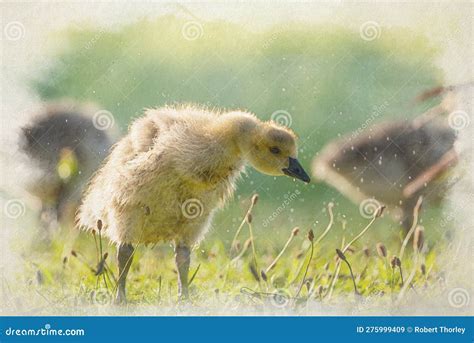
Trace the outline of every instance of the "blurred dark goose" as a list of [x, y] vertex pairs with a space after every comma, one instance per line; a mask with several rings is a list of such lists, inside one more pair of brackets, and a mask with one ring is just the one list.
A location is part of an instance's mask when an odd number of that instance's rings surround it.
[[112, 144], [114, 135], [111, 128], [99, 126], [103, 123], [104, 118], [99, 118], [94, 114], [104, 115], [97, 108], [70, 102], [55, 103], [45, 104], [38, 112], [33, 115], [29, 123], [22, 128], [20, 138], [20, 151], [24, 153], [23, 163], [28, 171], [28, 175], [25, 187], [27, 191], [41, 200], [42, 206], [42, 219], [47, 220], [58, 219], [69, 223], [73, 222], [74, 214], [79, 202], [81, 193], [84, 185], [106, 156]]
[[85, 193], [77, 217], [77, 226], [86, 230], [92, 230], [100, 225], [103, 234], [118, 246], [119, 278], [116, 302], [124, 302], [126, 298], [125, 286], [127, 274], [133, 257], [134, 245], [173, 242], [175, 249], [175, 261], [178, 273], [178, 292], [181, 297], [188, 297], [188, 275], [191, 247], [202, 239], [209, 227], [215, 212], [232, 196], [237, 178], [247, 164], [264, 174], [277, 176], [286, 175], [309, 183], [309, 177], [297, 160], [296, 135], [289, 129], [271, 121], [263, 122], [251, 113], [238, 111], [222, 113], [192, 106], [182, 106], [147, 110], [145, 115], [134, 122], [130, 127], [129, 133], [115, 145], [106, 162], [94, 176]]
[[315, 158], [312, 167], [313, 176], [328, 183], [355, 203], [360, 204], [367, 199], [375, 199], [375, 204], [383, 204], [391, 208], [397, 208], [403, 210], [399, 222], [406, 228], [410, 228], [412, 223], [413, 209], [419, 196], [423, 194], [424, 200], [439, 201], [447, 188], [442, 176], [456, 163], [457, 157], [454, 148], [457, 133], [449, 126], [445, 117], [434, 116], [434, 117], [421, 117], [411, 121], [398, 121], [384, 122], [373, 126], [362, 132], [356, 132], [328, 143]]

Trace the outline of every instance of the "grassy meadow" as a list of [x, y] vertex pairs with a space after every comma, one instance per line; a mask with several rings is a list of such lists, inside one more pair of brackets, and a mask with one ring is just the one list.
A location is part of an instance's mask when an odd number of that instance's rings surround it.
[[[113, 114], [116, 126], [124, 133], [132, 119], [140, 116], [143, 109], [184, 102], [228, 109], [243, 108], [253, 112], [262, 119], [270, 119], [275, 113], [299, 135], [300, 161], [309, 172], [313, 156], [329, 141], [371, 123], [396, 118], [413, 118], [434, 104], [429, 102], [413, 105], [412, 100], [422, 92], [443, 82], [443, 73], [433, 64], [440, 51], [419, 33], [399, 28], [384, 28], [378, 40], [363, 40], [358, 32], [335, 26], [310, 26], [290, 23], [262, 31], [253, 31], [225, 22], [202, 22], [198, 39], [187, 39], [182, 30], [187, 21], [170, 16], [152, 20], [144, 20], [112, 30], [100, 29], [85, 25], [55, 33], [50, 65], [42, 66], [29, 82], [31, 89], [45, 101], [67, 98], [94, 103]], [[437, 257], [450, 243], [436, 244], [445, 234], [441, 210], [424, 204], [418, 222], [425, 227], [423, 248], [414, 250], [412, 238], [404, 244], [406, 233], [386, 212], [379, 218], [362, 215], [358, 205], [350, 202], [335, 190], [321, 183], [302, 184], [289, 178], [264, 176], [249, 168], [240, 181], [234, 199], [217, 215], [205, 240], [192, 251], [190, 301], [195, 309], [218, 308], [221, 314], [248, 308], [257, 313], [304, 309], [309, 304], [322, 307], [343, 302], [360, 309], [370, 299], [385, 311], [394, 311], [418, 294], [430, 295], [443, 288]], [[28, 210], [23, 225], [34, 239], [19, 239], [11, 243], [19, 252], [25, 272], [16, 277], [16, 282], [4, 282], [3, 291], [8, 300], [6, 312], [32, 314], [101, 314], [112, 303], [116, 277], [115, 248], [96, 232], [95, 236], [77, 232], [70, 223], [45, 231], [38, 228], [34, 213]], [[177, 302], [176, 273], [171, 246], [164, 244], [138, 248], [128, 279], [128, 305], [118, 309], [132, 312], [148, 305], [174, 310], [185, 305]], [[256, 192], [260, 195], [249, 221], [247, 213]], [[281, 257], [274, 267], [264, 272], [281, 252]], [[335, 253], [337, 248], [343, 252], [343, 259]]]
[[[415, 296], [434, 297], [443, 289], [443, 272], [438, 269], [437, 257], [447, 245], [427, 245], [424, 235], [414, 231], [415, 240], [403, 241], [394, 236], [391, 240], [376, 242], [372, 232], [381, 218], [364, 219], [364, 225], [353, 232], [334, 218], [335, 208], [329, 204], [319, 230], [309, 230], [305, 228], [292, 228], [280, 229], [286, 233], [286, 245], [278, 243], [278, 238], [271, 244], [255, 236], [252, 247], [251, 234], [262, 229], [252, 213], [258, 212], [260, 199], [252, 210], [242, 214], [240, 224], [232, 228], [232, 243], [218, 239], [209, 239], [193, 249], [190, 273], [190, 302], [182, 302], [177, 299], [177, 278], [171, 246], [140, 246], [135, 255], [128, 281], [128, 305], [116, 307], [113, 303], [117, 273], [114, 257], [116, 249], [101, 238], [98, 230], [95, 235], [80, 234], [72, 228], [58, 228], [47, 235], [36, 236], [31, 242], [17, 242], [28, 255], [23, 255], [25, 272], [18, 276], [15, 284], [3, 283], [3, 293], [7, 295], [8, 311], [32, 315], [47, 314], [125, 314], [140, 313], [167, 314], [180, 313], [189, 305], [188, 312], [195, 314], [280, 313], [304, 313], [308, 306], [325, 308], [329, 311], [342, 302], [354, 314], [374, 311], [374, 302], [379, 312], [396, 313], [398, 308], [411, 307], [409, 301]], [[334, 239], [334, 231], [339, 231], [342, 239]], [[394, 257], [400, 257], [399, 264]]]

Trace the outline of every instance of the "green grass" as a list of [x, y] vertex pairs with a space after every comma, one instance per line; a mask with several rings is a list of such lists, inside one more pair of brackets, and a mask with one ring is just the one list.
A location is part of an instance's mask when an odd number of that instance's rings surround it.
[[[444, 246], [440, 243], [434, 248], [427, 242], [423, 253], [415, 254], [410, 242], [401, 261], [401, 265], [405, 284], [411, 279], [409, 286], [404, 291], [399, 268], [392, 268], [390, 261], [393, 256], [399, 256], [401, 245], [400, 236], [395, 234], [383, 242], [387, 249], [387, 257], [383, 258], [377, 254], [375, 246], [378, 242], [372, 230], [381, 229], [376, 225], [384, 222], [384, 218], [375, 219], [375, 223], [345, 251], [345, 256], [352, 268], [358, 295], [354, 293], [354, 284], [346, 263], [339, 264], [335, 249], [341, 249], [369, 224], [370, 220], [362, 219], [360, 228], [353, 234], [343, 228], [340, 221], [336, 219], [326, 235], [321, 238], [329, 222], [329, 216], [319, 230], [314, 230], [313, 255], [310, 260], [311, 243], [308, 237], [308, 229], [300, 228], [299, 232], [291, 241], [275, 267], [266, 273], [266, 280], [257, 280], [249, 267], [255, 262], [250, 245], [242, 254], [249, 232], [246, 221], [237, 240], [240, 251], [230, 254], [230, 241], [217, 238], [207, 239], [193, 250], [190, 275], [195, 274], [190, 287], [190, 304], [195, 308], [208, 308], [212, 305], [221, 309], [234, 307], [275, 311], [304, 309], [307, 304], [331, 305], [341, 301], [350, 303], [376, 299], [381, 309], [403, 303], [405, 294], [416, 294], [435, 287], [440, 276], [437, 265], [437, 258]], [[5, 282], [3, 289], [8, 298], [6, 309], [15, 313], [44, 314], [64, 313], [69, 314], [84, 314], [111, 308], [118, 312], [150, 307], [158, 310], [162, 308], [174, 308], [177, 304], [177, 277], [173, 261], [173, 249], [165, 244], [154, 247], [138, 247], [128, 279], [128, 305], [119, 307], [113, 306], [114, 280], [117, 276], [115, 260], [115, 247], [110, 245], [103, 239], [103, 253], [108, 253], [106, 271], [97, 276], [95, 272], [100, 258], [92, 235], [77, 232], [71, 228], [61, 228], [47, 237], [35, 237], [31, 246], [25, 246], [22, 257], [25, 269]], [[270, 245], [255, 238], [255, 249], [260, 271], [266, 269], [284, 246], [277, 241]], [[282, 228], [286, 233], [286, 239], [292, 235], [292, 228]], [[341, 232], [340, 240], [330, 236], [335, 231]], [[253, 231], [260, 231], [254, 219]], [[339, 274], [335, 281], [334, 276], [339, 268]], [[231, 260], [241, 253], [241, 258]], [[232, 237], [238, 225], [231, 232]], [[420, 270], [424, 264], [425, 273]]]

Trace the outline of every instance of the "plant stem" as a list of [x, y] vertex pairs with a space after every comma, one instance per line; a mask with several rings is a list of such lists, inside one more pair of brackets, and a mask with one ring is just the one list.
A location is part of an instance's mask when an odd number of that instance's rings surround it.
[[266, 275], [267, 274], [274, 268], [276, 264], [282, 256], [283, 254], [286, 250], [293, 239], [295, 235], [292, 232], [289, 238], [285, 244], [283, 248], [277, 256], [272, 262], [265, 270]]
[[308, 271], [309, 267], [313, 257], [314, 249], [314, 244], [315, 243], [311, 242], [310, 249], [310, 257], [308, 262], [299, 288], [297, 294], [296, 292], [295, 298], [298, 298], [304, 284]]
[[404, 240], [399, 253], [399, 259], [402, 260], [404, 252], [409, 240], [416, 228], [418, 221], [419, 214], [419, 210], [421, 206], [423, 199], [421, 195], [418, 199], [416, 204], [414, 208], [413, 217], [413, 222], [411, 227]]
[[332, 227], [334, 222], [334, 216], [332, 210], [332, 209], [334, 205], [332, 202], [328, 204], [328, 211], [330, 219], [328, 225], [325, 230], [318, 238], [315, 242], [315, 244], [318, 244], [328, 233]]
[[255, 244], [252, 227], [251, 223], [248, 223], [249, 232], [250, 238], [251, 239], [252, 251], [254, 266], [257, 272], [258, 277], [258, 281], [260, 289], [261, 289], [261, 278], [259, 274], [259, 270], [256, 253]]
[[349, 269], [353, 283], [355, 295], [359, 295], [359, 292], [358, 292], [355, 280], [352, 269], [350, 263], [346, 260], [344, 260], [344, 261], [347, 265]]

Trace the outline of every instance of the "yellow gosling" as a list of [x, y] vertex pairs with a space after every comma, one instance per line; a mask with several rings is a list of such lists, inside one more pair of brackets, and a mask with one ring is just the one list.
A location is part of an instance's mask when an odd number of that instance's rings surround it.
[[215, 212], [232, 196], [237, 178], [247, 163], [264, 174], [277, 176], [287, 175], [309, 183], [309, 177], [297, 160], [296, 136], [292, 131], [273, 122], [262, 122], [252, 114], [240, 111], [220, 113], [189, 106], [177, 108], [164, 108], [147, 110], [144, 116], [136, 120], [131, 126], [128, 134], [115, 145], [106, 161], [92, 179], [84, 195], [77, 216], [77, 223], [80, 228], [90, 230], [96, 227], [98, 220], [102, 221], [104, 235], [118, 246], [119, 279], [116, 301], [124, 303], [126, 279], [133, 257], [134, 245], [162, 242], [173, 242], [175, 247], [175, 260], [178, 272], [178, 293], [180, 297], [188, 297], [188, 273], [190, 261], [190, 247], [200, 241], [208, 229]]

